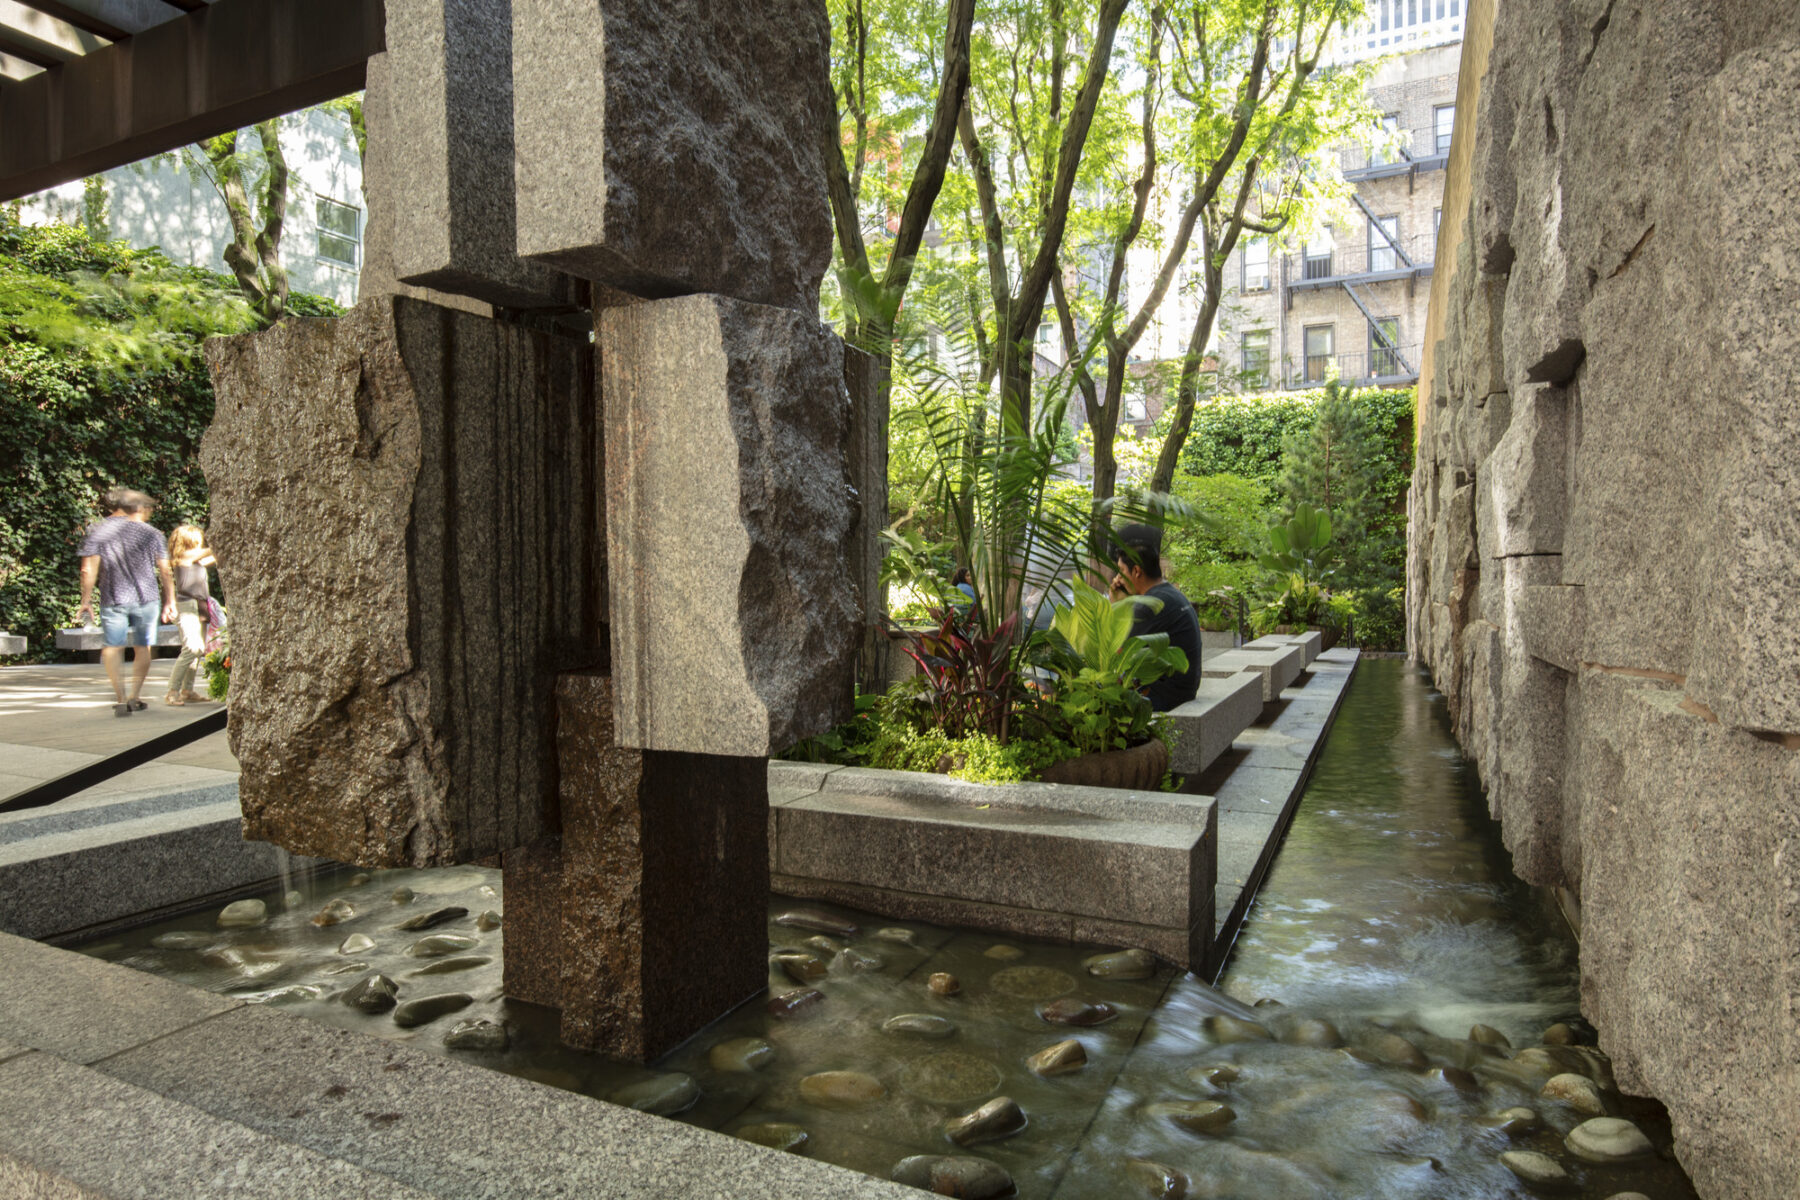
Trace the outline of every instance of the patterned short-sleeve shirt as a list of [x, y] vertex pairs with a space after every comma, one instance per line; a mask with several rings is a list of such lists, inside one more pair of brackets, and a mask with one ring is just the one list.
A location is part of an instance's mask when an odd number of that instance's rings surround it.
[[78, 550], [80, 557], [98, 556], [101, 561], [99, 592], [101, 605], [131, 605], [155, 603], [160, 597], [156, 567], [157, 563], [167, 558], [167, 548], [161, 533], [149, 524], [124, 517], [110, 516], [88, 528]]

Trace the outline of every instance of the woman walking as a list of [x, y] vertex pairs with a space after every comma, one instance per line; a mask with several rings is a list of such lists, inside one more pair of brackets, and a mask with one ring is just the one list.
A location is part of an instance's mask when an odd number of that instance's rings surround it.
[[169, 555], [175, 576], [177, 620], [182, 638], [182, 649], [171, 673], [166, 703], [179, 706], [191, 702], [204, 702], [208, 699], [192, 690], [198, 666], [205, 653], [205, 628], [210, 597], [207, 570], [215, 561], [213, 554], [204, 544], [204, 533], [197, 526], [182, 524], [169, 536]]

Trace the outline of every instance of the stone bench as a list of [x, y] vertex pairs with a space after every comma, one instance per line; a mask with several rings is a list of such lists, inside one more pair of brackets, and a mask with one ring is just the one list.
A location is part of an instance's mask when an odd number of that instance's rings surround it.
[[1300, 645], [1304, 650], [1304, 666], [1310, 666], [1323, 650], [1323, 633], [1319, 630], [1310, 630], [1301, 634], [1268, 634], [1245, 644], [1243, 648], [1265, 650], [1278, 649], [1291, 645]]
[[1299, 677], [1307, 662], [1307, 649], [1301, 644], [1287, 644], [1279, 646], [1253, 647], [1249, 645], [1217, 655], [1202, 662], [1202, 676], [1208, 678], [1227, 678], [1246, 670], [1257, 671], [1263, 678], [1262, 700], [1265, 704], [1274, 700]]
[[889, 916], [1053, 940], [1139, 947], [1187, 969], [1203, 970], [1212, 940], [1216, 814], [1210, 797], [1036, 783], [981, 785], [938, 775], [775, 761], [769, 769], [771, 889], [782, 895], [825, 900]]
[[[84, 627], [57, 629], [55, 636], [55, 643], [58, 649], [86, 652], [97, 652], [104, 648], [104, 635], [98, 624]], [[161, 624], [154, 644], [159, 647], [179, 647], [181, 643], [181, 631], [177, 624]]]
[[7, 632], [0, 632], [0, 657], [17, 656], [25, 654], [28, 650], [28, 638], [24, 635]]
[[1246, 670], [1222, 677], [1202, 676], [1196, 698], [1169, 711], [1177, 732], [1171, 759], [1171, 768], [1179, 774], [1195, 775], [1201, 772], [1229, 748], [1238, 735], [1259, 718], [1263, 704], [1264, 676], [1259, 672]]

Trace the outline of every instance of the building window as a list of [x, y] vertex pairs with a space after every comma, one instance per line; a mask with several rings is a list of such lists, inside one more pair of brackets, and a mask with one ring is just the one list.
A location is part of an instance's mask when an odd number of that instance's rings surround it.
[[361, 209], [319, 196], [316, 201], [317, 256], [328, 261], [355, 268], [359, 265]]
[[1304, 378], [1307, 383], [1319, 383], [1325, 380], [1332, 365], [1334, 353], [1334, 327], [1330, 325], [1305, 327], [1304, 332]]
[[[1369, 221], [1368, 234], [1368, 270], [1372, 272], [1396, 270], [1399, 264], [1394, 243], [1398, 242], [1399, 228], [1399, 215], [1388, 215]], [[1393, 238], [1392, 242], [1382, 234], [1383, 228]]]
[[1397, 144], [1399, 129], [1399, 114], [1384, 114], [1380, 120], [1380, 135], [1370, 155], [1369, 161], [1371, 166], [1378, 166], [1397, 161], [1393, 147]]
[[1322, 229], [1306, 243], [1303, 276], [1307, 280], [1327, 278], [1332, 275], [1332, 263], [1333, 243], [1329, 229]]
[[1269, 260], [1269, 246], [1267, 240], [1260, 238], [1253, 238], [1245, 241], [1242, 259], [1243, 273], [1242, 290], [1246, 292], [1267, 290], [1270, 285]]
[[1440, 156], [1448, 154], [1451, 146], [1455, 116], [1455, 104], [1435, 106], [1434, 113], [1434, 153]]
[[1369, 340], [1371, 375], [1379, 377], [1396, 376], [1402, 374], [1402, 364], [1398, 350], [1399, 340], [1399, 321], [1397, 317], [1380, 317], [1370, 323]]
[[1266, 386], [1268, 378], [1270, 335], [1268, 330], [1245, 331], [1241, 338], [1241, 367], [1245, 386]]

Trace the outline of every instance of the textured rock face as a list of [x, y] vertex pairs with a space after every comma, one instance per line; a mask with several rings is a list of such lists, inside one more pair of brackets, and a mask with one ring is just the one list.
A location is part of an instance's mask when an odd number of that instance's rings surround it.
[[767, 792], [765, 759], [638, 751], [616, 745], [611, 680], [599, 673], [572, 673], [557, 683], [561, 831], [559, 843], [544, 843], [505, 855], [509, 951], [521, 932], [530, 938], [532, 953], [505, 961], [507, 995], [560, 1008], [563, 1042], [643, 1061], [655, 1057], [766, 986]]
[[1800, 1114], [1800, 876], [1800, 456], [1800, 397], [1790, 380], [1800, 345], [1799, 197], [1791, 167], [1800, 149], [1800, 10], [1789, 3], [1679, 0], [1656, 4], [1511, 0], [1497, 7], [1486, 74], [1468, 67], [1491, 43], [1465, 44], [1465, 85], [1482, 91], [1459, 104], [1458, 144], [1468, 209], [1446, 213], [1432, 308], [1443, 329], [1429, 364], [1411, 506], [1408, 601], [1414, 650], [1433, 670], [1524, 878], [1577, 891], [1582, 902], [1582, 999], [1626, 1090], [1659, 1096], [1671, 1109], [1681, 1157], [1705, 1197], [1791, 1196], [1800, 1161], [1791, 1133]]
[[241, 764], [245, 836], [360, 865], [441, 865], [489, 855], [540, 837], [554, 785], [551, 694], [556, 669], [599, 661], [603, 548], [598, 507], [567, 500], [599, 491], [600, 440], [589, 347], [407, 299], [372, 299], [336, 321], [289, 321], [268, 332], [212, 341], [207, 354], [219, 402], [200, 457], [213, 495], [212, 534], [233, 609], [232, 747]]
[[370, 77], [364, 112], [370, 154], [365, 164], [364, 189], [370, 204], [370, 218], [398, 281], [473, 297], [505, 307], [527, 308], [567, 304], [571, 298], [570, 280], [550, 268], [518, 257], [515, 213], [511, 3], [501, 0], [390, 0], [385, 5], [387, 52]]
[[614, 670], [621, 746], [746, 757], [766, 756], [848, 717], [858, 615], [848, 581], [855, 502], [848, 475], [849, 403], [843, 382], [840, 343], [812, 317], [713, 296], [692, 296], [603, 310], [597, 322], [607, 441], [607, 512]]
[[741, 9], [693, 0], [514, 0], [512, 37], [519, 253], [572, 274], [648, 297], [711, 291], [813, 314], [830, 257], [831, 225], [818, 147], [836, 128], [828, 88], [829, 26], [821, 0], [765, 0], [749, 20]]

